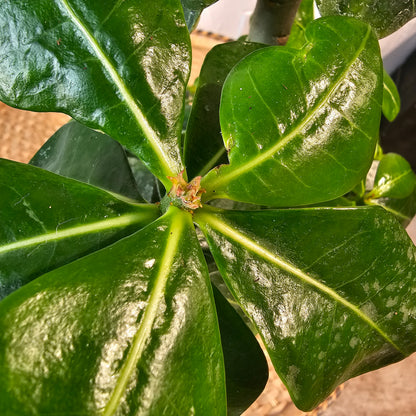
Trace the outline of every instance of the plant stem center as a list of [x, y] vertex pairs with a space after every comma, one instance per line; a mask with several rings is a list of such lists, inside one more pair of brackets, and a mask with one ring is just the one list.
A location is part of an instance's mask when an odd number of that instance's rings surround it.
[[162, 212], [165, 212], [172, 205], [191, 212], [201, 207], [202, 207], [201, 198], [206, 189], [200, 188], [201, 176], [197, 176], [188, 183], [183, 177], [184, 170], [177, 175], [178, 176], [172, 177], [168, 176], [167, 178], [172, 182], [172, 187], [168, 194], [162, 199], [161, 204]]

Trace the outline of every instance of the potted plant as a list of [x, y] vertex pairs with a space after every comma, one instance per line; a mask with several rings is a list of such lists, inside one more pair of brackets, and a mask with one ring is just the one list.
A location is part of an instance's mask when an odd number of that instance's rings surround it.
[[[0, 414], [5, 415], [74, 414], [97, 415], [211, 415], [240, 414], [259, 395], [267, 378], [267, 366], [252, 331], [259, 333], [275, 367], [299, 409], [312, 410], [346, 379], [402, 359], [416, 350], [416, 249], [401, 225], [414, 213], [415, 177], [406, 161], [397, 155], [383, 155], [377, 144], [381, 110], [392, 119], [398, 110], [397, 93], [382, 67], [377, 38], [398, 27], [415, 13], [405, 1], [397, 2], [402, 20], [396, 22], [396, 10], [381, 2], [319, 1], [324, 18], [312, 22], [312, 1], [259, 1], [248, 38], [213, 48], [204, 63], [190, 109], [186, 102], [191, 52], [189, 34], [203, 8], [214, 1], [173, 0], [53, 1], [3, 0], [0, 6], [0, 97], [6, 104], [23, 109], [65, 112], [75, 119], [58, 131], [27, 165], [5, 160], [0, 162]], [[371, 188], [366, 187], [366, 175], [375, 157], [380, 162]], [[287, 46], [268, 46], [286, 41], [294, 18], [295, 22]], [[373, 2], [378, 13], [366, 13]]]

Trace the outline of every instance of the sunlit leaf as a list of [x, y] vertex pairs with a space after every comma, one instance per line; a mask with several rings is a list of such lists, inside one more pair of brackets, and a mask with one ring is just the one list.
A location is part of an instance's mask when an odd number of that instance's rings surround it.
[[36, 167], [0, 159], [0, 299], [33, 279], [46, 272], [108, 245], [150, 223], [159, 216], [158, 207], [149, 205], [129, 203], [95, 187], [56, 175]]
[[40, 277], [0, 302], [0, 413], [5, 415], [80, 414], [101, 416], [142, 414], [157, 415], [226, 415], [224, 368], [218, 326], [208, 274], [197, 240], [190, 215], [173, 208], [164, 217], [140, 231], [102, 250]]
[[287, 42], [286, 46], [291, 47], [298, 48], [302, 47], [305, 42], [305, 31], [308, 24], [314, 20], [314, 0], [302, 0], [297, 12], [295, 19], [292, 26], [288, 42]]
[[411, 240], [393, 216], [380, 207], [362, 207], [358, 208], [314, 208], [249, 212], [225, 211], [202, 209], [195, 214], [195, 220], [204, 233], [224, 280], [244, 311], [250, 316], [262, 337], [276, 370], [288, 389], [296, 405], [307, 412], [326, 398], [337, 385], [352, 377], [402, 359], [416, 350], [416, 283], [414, 278], [416, 271], [416, 250]]
[[92, 128], [105, 132], [143, 160], [146, 165], [166, 185], [170, 184], [165, 176], [179, 173], [182, 168], [179, 152], [179, 143], [182, 124], [184, 95], [190, 69], [190, 43], [180, 0], [131, 0], [127, 1], [69, 0], [53, 0], [46, 2], [3, 0], [0, 4], [0, 99], [11, 106], [38, 111], [57, 111], [64, 112]]
[[224, 142], [229, 152], [230, 163], [213, 170], [203, 179], [202, 185], [206, 190], [205, 199], [224, 198], [272, 206], [286, 206], [305, 205], [334, 199], [348, 192], [364, 177], [372, 161], [377, 140], [381, 112], [382, 90], [382, 66], [377, 39], [368, 25], [351, 18], [332, 17], [314, 21], [306, 29], [307, 44], [299, 50], [282, 47], [269, 47], [251, 54], [234, 67], [224, 85], [221, 102], [220, 118]]
[[404, 198], [410, 195], [414, 190], [416, 183], [416, 176], [407, 160], [398, 154], [394, 153], [388, 153], [383, 156], [379, 163], [374, 182], [374, 187], [369, 194], [369, 198], [371, 199], [383, 197]]
[[407, 226], [416, 214], [416, 177], [409, 163], [400, 155], [393, 153], [386, 153], [381, 159], [378, 166], [374, 180], [374, 186], [364, 197], [365, 202], [370, 205], [379, 205], [396, 216], [403, 226]]

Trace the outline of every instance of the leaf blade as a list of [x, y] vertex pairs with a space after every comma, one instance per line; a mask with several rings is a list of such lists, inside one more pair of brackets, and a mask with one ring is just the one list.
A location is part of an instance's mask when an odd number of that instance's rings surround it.
[[[18, 339], [16, 332], [24, 331], [24, 325], [9, 325], [10, 320], [2, 313], [1, 324], [4, 329], [0, 346], [2, 350], [2, 380], [0, 409], [8, 408], [35, 409], [35, 413], [56, 411], [57, 407], [66, 412], [76, 411], [96, 415], [130, 414], [140, 412], [158, 414], [162, 412], [225, 415], [224, 373], [218, 328], [208, 276], [189, 215], [174, 209], [155, 223], [107, 248], [41, 277], [4, 300], [0, 306], [5, 313], [22, 324], [35, 311], [45, 319], [50, 318], [58, 298], [65, 299], [60, 324], [52, 323], [32, 338], [32, 344], [37, 346], [30, 361], [32, 368], [20, 372], [22, 361], [13, 361], [13, 345], [18, 344], [17, 350], [23, 351], [31, 346]], [[48, 364], [48, 373], [36, 370], [45, 349], [58, 344], [65, 358], [52, 357]], [[19, 394], [20, 389], [35, 383], [40, 386], [25, 397]], [[57, 389], [66, 400], [59, 404], [54, 399]], [[52, 384], [48, 374], [53, 374], [63, 387]], [[72, 327], [72, 337], [66, 337], [67, 328], [76, 322], [76, 328]], [[30, 315], [22, 309], [31, 298]], [[11, 348], [8, 354], [4, 354], [5, 348]], [[152, 392], [150, 399], [147, 393], [149, 388]], [[79, 373], [78, 366], [85, 369]], [[157, 245], [148, 243], [157, 240]], [[78, 385], [73, 383], [78, 376]], [[187, 267], [180, 266], [184, 261]]]
[[251, 331], [242, 320], [242, 319], [217, 288], [213, 286], [214, 297], [218, 316], [225, 367], [227, 394], [227, 411], [230, 416], [239, 416], [253, 403], [263, 390], [267, 382], [269, 374], [268, 366], [263, 352], [258, 342]]
[[10, 105], [39, 111], [63, 111], [92, 128], [102, 130], [119, 141], [144, 161], [149, 168], [168, 186], [166, 175], [177, 174], [182, 168], [179, 152], [179, 143], [185, 87], [189, 74], [190, 51], [189, 34], [183, 21], [183, 14], [179, 0], [171, 0], [156, 10], [138, 1], [127, 3], [113, 1], [104, 5], [97, 1], [87, 3], [76, 0], [56, 0], [46, 7], [6, 1], [2, 3], [2, 44], [0, 88], [0, 97]]
[[[221, 106], [221, 121], [225, 145], [229, 150], [230, 164], [210, 172], [203, 180], [202, 186], [207, 190], [206, 200], [213, 198], [230, 198], [236, 200], [273, 206], [289, 206], [310, 204], [336, 198], [351, 189], [364, 175], [371, 163], [379, 124], [381, 101], [381, 64], [377, 42], [369, 27], [353, 20], [337, 20], [333, 18], [314, 21], [309, 25], [306, 33], [310, 43], [299, 51], [277, 47], [255, 52], [235, 67], [224, 86]], [[334, 33], [338, 34], [334, 54], [339, 53], [339, 43], [349, 50], [337, 56], [327, 55]], [[273, 76], [272, 68], [280, 73], [280, 78], [276, 81]], [[356, 146], [354, 160], [349, 153], [352, 145]], [[355, 31], [354, 44], [349, 43], [351, 31]], [[312, 179], [309, 171], [315, 171]], [[361, 84], [367, 76], [366, 85]], [[365, 74], [360, 71], [366, 66]]]
[[[289, 391], [296, 405], [305, 411], [317, 406], [339, 384], [349, 378], [402, 359], [416, 348], [414, 325], [416, 305], [410, 294], [415, 289], [412, 277], [416, 271], [415, 248], [397, 221], [381, 209], [372, 208], [336, 209], [321, 208], [244, 213], [217, 211], [198, 213], [196, 221], [205, 234], [220, 271], [229, 288], [245, 312], [253, 321], [262, 337], [274, 365]], [[395, 241], [397, 250], [392, 254], [388, 239]]]
[[53, 174], [35, 167], [5, 160], [0, 160], [0, 190], [2, 197], [0, 204], [0, 296], [3, 297], [40, 275], [84, 255], [107, 245], [133, 232], [156, 219], [159, 215], [157, 206], [127, 203], [104, 191], [82, 183]]
[[383, 82], [383, 94], [382, 111], [387, 120], [391, 122], [396, 118], [400, 111], [400, 96], [396, 86], [394, 82], [386, 71], [384, 69]]
[[322, 15], [345, 15], [361, 19], [373, 26], [379, 38], [385, 37], [397, 30], [416, 15], [416, 9], [414, 0], [368, 0], [364, 1], [356, 0], [317, 0], [317, 5]]
[[145, 202], [140, 194], [124, 150], [120, 144], [108, 136], [90, 129], [73, 120], [72, 120], [57, 131], [38, 151], [31, 160], [30, 164], [63, 176], [81, 181], [124, 196], [139, 202]]
[[[198, 87], [194, 98], [184, 143], [184, 159], [188, 173], [191, 178], [204, 175], [215, 166], [228, 161], [221, 133], [219, 115], [221, 91], [226, 78], [230, 71], [240, 60], [252, 52], [267, 46], [261, 44], [242, 41], [236, 41], [215, 46], [207, 55], [202, 66], [198, 81]], [[204, 153], [200, 152], [201, 147], [205, 148]]]

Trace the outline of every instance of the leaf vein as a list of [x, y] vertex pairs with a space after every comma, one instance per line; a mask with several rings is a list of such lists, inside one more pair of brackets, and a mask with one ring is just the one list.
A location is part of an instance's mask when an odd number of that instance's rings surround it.
[[60, 2], [76, 26], [81, 32], [116, 86], [117, 86], [122, 98], [125, 102], [127, 107], [132, 114], [137, 124], [144, 133], [161, 164], [166, 173], [173, 175], [176, 167], [177, 163], [164, 149], [157, 133], [151, 126], [136, 102], [133, 96], [125, 83], [102, 48], [81, 19], [70, 5], [68, 0], [60, 0]]
[[407, 356], [382, 329], [372, 319], [356, 306], [343, 297], [333, 289], [324, 284], [307, 274], [302, 270], [293, 265], [286, 260], [272, 252], [247, 236], [223, 221], [213, 214], [205, 212], [199, 214], [199, 217], [207, 224], [218, 232], [231, 239], [246, 249], [283, 270], [319, 291], [343, 306], [350, 311], [367, 324], [398, 351], [405, 356]]
[[366, 34], [352, 59], [346, 67], [334, 81], [334, 83], [330, 89], [317, 103], [310, 111], [310, 114], [304, 118], [300, 122], [293, 130], [280, 140], [273, 146], [264, 152], [247, 161], [242, 165], [234, 169], [229, 171], [223, 175], [218, 175], [205, 186], [210, 190], [220, 186], [225, 183], [228, 183], [236, 177], [242, 175], [255, 168], [271, 157], [290, 142], [301, 133], [306, 126], [312, 121], [315, 116], [316, 112], [329, 102], [330, 99], [344, 80], [345, 76], [364, 49], [369, 37], [371, 33], [371, 28], [369, 27]]

